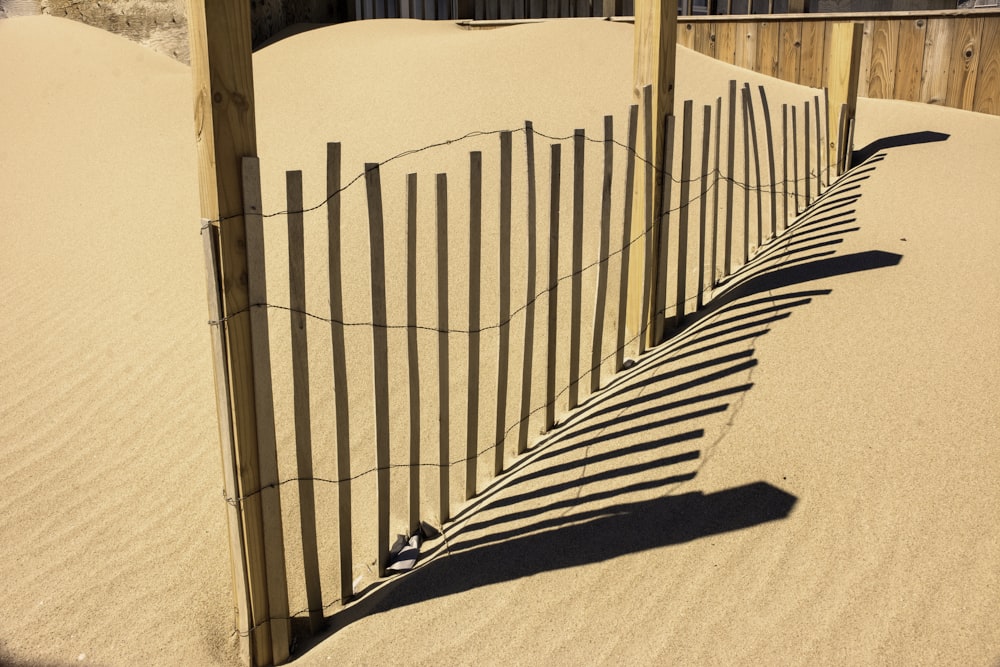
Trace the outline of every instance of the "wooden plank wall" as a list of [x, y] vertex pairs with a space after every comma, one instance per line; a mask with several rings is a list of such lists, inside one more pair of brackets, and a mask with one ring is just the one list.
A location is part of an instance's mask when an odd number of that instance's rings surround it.
[[861, 22], [864, 27], [859, 93], [863, 97], [917, 101], [996, 115], [1000, 115], [1000, 11], [990, 10], [915, 12], [867, 14], [768, 15], [712, 17], [680, 17], [678, 23], [678, 43], [699, 52], [735, 65], [804, 85], [819, 87], [825, 86], [828, 68], [828, 40], [835, 22]]

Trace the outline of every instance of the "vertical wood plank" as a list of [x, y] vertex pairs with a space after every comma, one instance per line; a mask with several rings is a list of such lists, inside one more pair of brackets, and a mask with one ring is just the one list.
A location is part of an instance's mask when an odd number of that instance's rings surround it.
[[978, 18], [960, 18], [954, 20], [955, 38], [954, 45], [956, 49], [952, 54], [949, 72], [949, 83], [946, 101], [946, 106], [967, 110], [973, 110], [977, 76], [979, 68], [980, 50], [984, 19]]
[[896, 57], [896, 73], [894, 82], [893, 99], [915, 101], [919, 99], [921, 76], [923, 68], [924, 48], [926, 29], [926, 19], [922, 18], [899, 21], [898, 42]]
[[779, 23], [775, 21], [763, 21], [758, 24], [757, 31], [757, 42], [756, 71], [769, 76], [778, 77], [779, 56], [780, 52], [779, 31]]
[[657, 342], [663, 341], [666, 316], [667, 285], [669, 249], [668, 245], [669, 237], [669, 224], [671, 209], [673, 162], [675, 131], [675, 116], [671, 115], [666, 118], [664, 134], [666, 141], [664, 160], [665, 167], [661, 174], [662, 187], [664, 194], [657, 216], [661, 230], [659, 237], [659, 250], [658, 255], [661, 259], [658, 276], [657, 298], [654, 302], [659, 305], [653, 321], [657, 323]]
[[[756, 224], [756, 231], [757, 247], [763, 244], [763, 224], [761, 169], [760, 164], [761, 160], [755, 114], [750, 84], [745, 82], [743, 92], [750, 125], [750, 130], [753, 153], [755, 180], [753, 190], [757, 211]], [[748, 187], [748, 196], [750, 191]]]
[[746, 88], [740, 88], [743, 135], [743, 155], [742, 188], [744, 193], [743, 200], [743, 249], [742, 264], [746, 264], [749, 260], [750, 254], [750, 206], [751, 194], [750, 171], [750, 148], [751, 144], [750, 133], [750, 120]]
[[678, 26], [677, 45], [690, 49], [694, 49], [694, 27], [693, 23], [687, 21], [683, 22], [678, 21], [677, 28]]
[[[867, 96], [869, 87], [870, 79], [874, 26], [874, 20], [862, 21], [862, 45], [860, 55], [860, 67], [858, 89], [860, 95]], [[835, 103], [833, 109], [837, 109]]]
[[823, 69], [825, 50], [825, 25], [823, 21], [803, 21], [802, 28], [801, 41], [802, 47], [801, 52], [799, 84], [817, 88], [823, 86]]
[[788, 105], [783, 103], [782, 106], [782, 208], [782, 231], [788, 228], [788, 169]]
[[529, 121], [525, 121], [525, 132], [527, 179], [527, 223], [526, 296], [523, 363], [520, 417], [516, 454], [527, 452], [530, 417], [532, 411], [531, 402], [533, 378], [532, 370], [534, 350], [537, 255], [537, 203], [533, 124]]
[[371, 284], [373, 359], [373, 381], [377, 477], [378, 553], [378, 574], [384, 577], [388, 563], [390, 500], [389, 417], [388, 357], [383, 215], [379, 168], [378, 163], [366, 163], [365, 168], [365, 178], [368, 204], [370, 248], [372, 277]]
[[722, 97], [716, 99], [715, 120], [715, 145], [713, 169], [713, 205], [712, 228], [712, 241], [710, 287], [714, 287], [717, 281], [718, 238], [719, 234], [720, 160], [722, 137], [721, 133]]
[[482, 155], [480, 151], [470, 152], [470, 211], [469, 234], [469, 289], [468, 296], [469, 330], [466, 417], [467, 415], [465, 470], [465, 499], [470, 499], [476, 496], [480, 405], [479, 405], [481, 338], [480, 330], [481, 326], [480, 308], [481, 300], [481, 247]]
[[799, 207], [800, 195], [799, 184], [800, 180], [799, 171], [799, 163], [798, 159], [799, 155], [798, 142], [797, 105], [791, 106], [792, 150], [792, 158], [793, 166], [792, 179], [794, 186], [795, 217], [797, 217], [800, 211]]
[[499, 247], [499, 314], [498, 366], [494, 464], [493, 471], [494, 477], [503, 471], [505, 450], [507, 401], [509, 372], [510, 338], [510, 298], [511, 280], [510, 274], [511, 252], [511, 226], [512, 136], [511, 131], [503, 131], [500, 136], [501, 141]]
[[693, 105], [692, 100], [685, 100], [683, 108], [683, 117], [681, 167], [681, 174], [679, 212], [677, 270], [676, 285], [675, 327], [680, 328], [685, 315], [686, 297], [687, 258], [688, 250], [690, 189], [691, 175], [692, 129]]
[[636, 148], [638, 125], [638, 105], [632, 104], [629, 109], [625, 184], [623, 210], [622, 243], [620, 266], [620, 282], [618, 307], [618, 319], [615, 360], [615, 371], [623, 369], [626, 343], [626, 334], [627, 328], [626, 319], [629, 288], [630, 257], [633, 238], [630, 235], [630, 226], [632, 218], [632, 202], [634, 182]]
[[711, 57], [716, 57], [716, 41], [715, 26], [718, 24], [707, 22], [700, 22], [694, 26], [694, 41], [693, 48], [698, 52]]
[[436, 211], [437, 271], [438, 283], [437, 288], [438, 322], [439, 437], [439, 516], [442, 526], [450, 517], [450, 368], [448, 279], [448, 209], [447, 174], [436, 174]]
[[233, 581], [234, 602], [237, 609], [236, 627], [242, 661], [253, 664], [253, 645], [251, 641], [250, 617], [249, 581], [244, 553], [244, 540], [239, 498], [231, 409], [222, 326], [221, 291], [218, 279], [220, 272], [217, 253], [217, 229], [203, 219], [202, 235], [205, 260], [209, 319], [214, 323], [211, 327], [212, 352], [216, 370], [215, 387], [223, 467], [224, 491], [227, 498], [227, 516], [229, 544]]
[[717, 23], [716, 32], [716, 58], [730, 64], [735, 64], [736, 60], [736, 53], [737, 45], [739, 41], [738, 37], [737, 24], [732, 22]]
[[1000, 17], [994, 16], [984, 19], [981, 43], [981, 53], [973, 103], [973, 111], [995, 115], [1000, 115]]
[[781, 21], [779, 32], [780, 46], [777, 77], [786, 81], [798, 83], [802, 46], [802, 23], [797, 21]]
[[302, 171], [287, 171], [286, 176], [286, 194], [289, 276], [289, 295], [294, 424], [299, 501], [300, 528], [302, 541], [303, 567], [311, 633], [318, 632], [323, 620], [323, 610], [319, 563], [313, 474], [311, 428], [306, 307], [302, 182]]
[[[863, 40], [863, 26], [857, 23], [838, 23], [833, 26], [828, 57], [830, 65], [827, 83], [829, 91], [829, 104], [834, 110], [846, 106], [848, 118], [853, 118], [856, 112], [859, 83], [861, 77]], [[843, 144], [832, 146], [833, 128], [828, 114], [827, 124], [828, 150], [834, 148], [837, 165], [843, 164], [846, 148]]]
[[420, 468], [421, 432], [420, 387], [417, 302], [418, 304], [417, 275], [418, 260], [417, 243], [418, 239], [417, 224], [418, 184], [417, 174], [409, 173], [406, 180], [407, 236], [407, 343], [409, 415], [409, 479], [408, 526], [411, 536], [420, 529]]
[[569, 410], [575, 408], [579, 403], [580, 363], [582, 316], [582, 254], [583, 232], [585, 134], [583, 129], [577, 129], [574, 134], [574, 174], [573, 199], [572, 256], [571, 301], [569, 379]]
[[895, 83], [895, 70], [898, 47], [899, 22], [889, 20], [876, 20], [873, 25], [871, 66], [869, 77], [868, 97], [880, 99], [892, 99]]
[[762, 84], [759, 88], [765, 129], [765, 137], [768, 157], [767, 161], [769, 173], [768, 188], [770, 192], [770, 239], [777, 235], [777, 189], [775, 156], [772, 123], [765, 88]]
[[818, 197], [822, 194], [823, 150], [822, 150], [824, 143], [822, 137], [820, 100], [819, 96], [814, 96], [813, 100], [815, 127], [816, 132], [815, 137], [816, 159], [816, 196]]
[[705, 105], [703, 109], [702, 140], [701, 173], [699, 196], [699, 248], [698, 281], [696, 303], [696, 309], [701, 310], [704, 304], [706, 259], [707, 209], [709, 181], [709, 167], [712, 109], [710, 105]]
[[352, 489], [350, 454], [350, 414], [346, 364], [346, 349], [343, 319], [341, 217], [341, 145], [337, 143], [327, 143], [327, 196], [329, 293], [331, 313], [331, 339], [336, 429], [336, 450], [338, 485], [338, 527], [340, 566], [340, 592], [342, 604], [346, 604], [353, 596]]
[[[652, 284], [654, 278], [653, 257], [655, 241], [653, 231], [655, 220], [653, 204], [654, 161], [649, 158], [653, 153], [653, 111], [651, 85], [643, 89], [644, 171], [645, 177], [641, 200], [644, 213], [641, 234], [633, 234], [633, 238], [639, 237], [638, 246], [642, 252], [641, 271], [642, 281], [641, 286], [636, 286], [633, 279], [630, 295], [638, 291], [642, 293], [640, 328], [635, 332], [640, 334], [638, 342], [638, 354], [642, 355], [645, 351], [651, 334], [655, 338], [655, 332], [650, 330], [656, 325], [650, 320], [655, 317], [656, 308], [652, 304], [658, 303], [655, 298], [650, 296], [656, 292]], [[633, 229], [637, 231], [636, 219], [634, 214]], [[633, 278], [637, 272], [633, 269]]]
[[950, 69], [955, 37], [954, 22], [952, 18], [933, 18], [928, 20], [926, 31], [926, 42], [919, 100], [924, 103], [944, 105], [947, 99], [949, 69]]
[[808, 100], [804, 102], [803, 124], [804, 126], [803, 140], [804, 148], [804, 171], [803, 175], [804, 181], [805, 206], [808, 208], [811, 204], [811, 153], [810, 120], [810, 104]]
[[735, 149], [736, 115], [736, 80], [729, 80], [729, 107], [727, 128], [728, 132], [727, 149], [727, 190], [724, 255], [724, 270], [726, 278], [732, 274], [733, 226], [733, 209], [735, 178]]
[[555, 423], [556, 375], [558, 344], [558, 293], [559, 279], [558, 268], [561, 164], [561, 146], [554, 143], [551, 147], [551, 181], [550, 192], [548, 285], [547, 350], [545, 431], [551, 430]]
[[738, 34], [740, 38], [737, 46], [736, 59], [736, 65], [745, 69], [756, 71], [757, 67], [757, 24], [752, 22], [742, 22], [738, 24]]
[[594, 330], [591, 350], [590, 385], [591, 394], [597, 392], [601, 385], [601, 368], [603, 356], [603, 339], [606, 308], [610, 235], [614, 137], [613, 126], [613, 116], [607, 115], [604, 120], [604, 155], [603, 178], [597, 273], [597, 282], [595, 293]]

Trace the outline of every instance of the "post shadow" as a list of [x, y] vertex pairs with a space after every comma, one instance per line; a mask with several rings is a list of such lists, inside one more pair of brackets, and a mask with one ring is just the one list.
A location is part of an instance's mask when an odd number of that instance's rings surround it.
[[851, 164], [861, 164], [877, 153], [892, 148], [945, 141], [950, 138], [949, 134], [933, 131], [921, 131], [884, 137], [877, 140], [858, 150], [853, 151]]

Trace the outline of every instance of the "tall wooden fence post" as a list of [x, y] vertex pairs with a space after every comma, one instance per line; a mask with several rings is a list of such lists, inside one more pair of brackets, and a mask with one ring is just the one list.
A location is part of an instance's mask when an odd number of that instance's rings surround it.
[[[846, 104], [847, 111], [845, 121], [848, 127], [854, 120], [856, 112], [863, 31], [863, 23], [835, 23], [832, 28], [832, 35], [827, 56], [829, 64], [827, 87], [829, 91], [829, 105], [836, 111]], [[840, 146], [831, 146], [835, 155], [837, 175], [844, 172], [849, 166], [851, 147], [846, 140], [847, 133], [843, 132], [844, 141]], [[837, 122], [837, 114], [828, 114], [828, 142], [839, 135], [832, 123]]]
[[[664, 163], [664, 125], [666, 117], [673, 114], [677, 28], [677, 3], [654, 0], [635, 0], [633, 99], [637, 102], [641, 101], [643, 88], [650, 84], [653, 88], [652, 119], [653, 153], [644, 157], [652, 163], [656, 171], [650, 183], [645, 170], [637, 170], [635, 182], [630, 237], [636, 240], [632, 252], [635, 257], [644, 257], [647, 244], [654, 253], [649, 275], [645, 275], [643, 262], [638, 261], [631, 263], [627, 309], [627, 329], [631, 336], [644, 335], [649, 345], [657, 344], [656, 331], [662, 331], [663, 304], [658, 301], [666, 296], [652, 289], [648, 292], [651, 303], [644, 303], [644, 285], [658, 286], [658, 272], [665, 270], [666, 257], [658, 257], [660, 227], [655, 217], [648, 239], [644, 232], [649, 211], [659, 211], [662, 196], [661, 179], [657, 174], [667, 167]], [[646, 188], [653, 189], [652, 203], [647, 205]], [[655, 326], [656, 317], [660, 319], [661, 326]], [[642, 321], [645, 310], [647, 321]]]
[[[261, 454], [267, 458], [266, 466], [276, 465], [274, 449], [260, 453], [257, 432], [246, 242], [246, 226], [243, 210], [241, 159], [256, 154], [256, 146], [249, 4], [238, 0], [188, 0], [188, 17], [201, 209], [202, 218], [213, 221], [218, 240], [218, 275], [225, 334], [222, 354], [216, 358], [215, 378], [226, 378], [230, 400], [229, 415], [219, 415], [220, 421], [231, 418], [233, 438], [220, 437], [223, 448], [231, 447], [237, 477], [236, 488], [242, 526], [229, 524], [230, 532], [242, 530], [242, 541], [231, 539], [231, 545], [243, 544], [242, 553], [232, 553], [233, 573], [245, 572], [249, 604], [237, 606], [237, 627], [248, 629], [240, 647], [245, 661], [255, 666], [284, 662], [288, 656], [289, 642], [287, 613], [274, 613], [287, 606], [287, 588], [268, 584], [285, 581], [283, 563], [266, 562], [265, 543], [283, 538], [267, 533], [260, 489]], [[281, 599], [271, 599], [270, 592], [279, 591]], [[245, 585], [236, 580], [235, 589]]]

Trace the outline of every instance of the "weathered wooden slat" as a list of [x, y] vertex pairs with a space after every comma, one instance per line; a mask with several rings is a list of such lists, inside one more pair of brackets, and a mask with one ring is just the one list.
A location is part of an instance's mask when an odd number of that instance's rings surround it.
[[692, 136], [693, 104], [692, 100], [685, 100], [683, 110], [680, 197], [679, 206], [677, 270], [676, 281], [675, 327], [680, 329], [685, 315], [687, 266], [690, 202], [691, 168]]
[[736, 60], [736, 52], [738, 40], [737, 36], [739, 33], [737, 24], [733, 23], [723, 23], [716, 26], [716, 58], [724, 62], [731, 64], [735, 64]]
[[341, 603], [346, 604], [353, 596], [352, 494], [350, 451], [350, 423], [349, 392], [346, 367], [346, 349], [343, 319], [341, 220], [341, 145], [337, 143], [327, 143], [327, 206], [329, 293], [331, 316], [331, 339], [336, 430], [336, 450], [338, 485], [338, 526]]
[[984, 19], [982, 34], [979, 67], [972, 109], [977, 112], [996, 115], [1000, 115], [1000, 19]]
[[746, 264], [750, 256], [750, 202], [751, 198], [750, 155], [751, 140], [750, 135], [750, 113], [746, 89], [740, 88], [743, 135], [743, 157], [742, 186], [744, 194], [743, 201], [743, 247], [742, 264]]
[[660, 332], [656, 342], [663, 341], [663, 330], [666, 320], [666, 298], [668, 273], [669, 229], [670, 214], [672, 209], [672, 186], [673, 161], [675, 133], [675, 116], [669, 115], [665, 120], [664, 134], [665, 140], [664, 169], [660, 176], [664, 194], [658, 213], [660, 230], [658, 255], [661, 259], [662, 264], [659, 269], [659, 280], [657, 293], [663, 296], [657, 299], [658, 309], [663, 309], [655, 313], [655, 321], [660, 323]]
[[921, 79], [923, 69], [926, 32], [926, 19], [919, 18], [899, 22], [898, 35], [898, 43], [896, 55], [896, 72], [894, 81], [893, 98], [900, 100], [915, 101], [919, 99]]
[[819, 96], [814, 96], [813, 102], [815, 126], [816, 168], [816, 196], [819, 197], [822, 193], [822, 178], [824, 166], [823, 155], [824, 155], [823, 148], [824, 144], [822, 136], [822, 130], [820, 100]]
[[293, 387], [293, 404], [300, 528], [302, 542], [303, 568], [311, 633], [318, 632], [323, 620], [323, 608], [319, 566], [311, 430], [305, 279], [302, 179], [302, 171], [287, 171], [286, 176], [286, 194], [289, 276], [289, 298]]
[[611, 207], [613, 167], [613, 152], [614, 146], [613, 117], [609, 115], [604, 118], [604, 157], [601, 212], [598, 251], [597, 280], [595, 292], [594, 329], [591, 349], [590, 390], [592, 394], [597, 392], [601, 385], [601, 368], [603, 356], [603, 337], [605, 324], [608, 276], [608, 257], [610, 241]]
[[788, 105], [783, 103], [782, 106], [782, 183], [781, 190], [782, 196], [781, 203], [782, 201], [781, 209], [782, 231], [788, 228], [789, 219], [788, 214], [788, 159], [789, 155], [788, 132]]
[[811, 154], [810, 109], [810, 104], [808, 100], [804, 102], [803, 123], [804, 129], [803, 133], [804, 155], [804, 169], [803, 173], [804, 183], [805, 205], [807, 208], [812, 204], [811, 191], [811, 165], [812, 167]]
[[919, 98], [920, 102], [943, 105], [947, 102], [948, 78], [954, 46], [955, 34], [955, 25], [952, 21], [944, 19], [929, 19], [926, 28], [926, 42]]
[[677, 45], [690, 49], [695, 49], [695, 43], [694, 26], [691, 22], [683, 21], [678, 21], [677, 27], [678, 31], [677, 38]]
[[385, 576], [388, 563], [390, 503], [389, 413], [388, 354], [383, 215], [379, 167], [378, 163], [367, 163], [365, 167], [365, 178], [368, 204], [370, 248], [372, 277], [371, 286], [373, 355], [372, 359], [374, 403], [378, 531], [377, 536], [379, 577]]
[[777, 77], [793, 83], [798, 83], [802, 48], [802, 22], [789, 21], [780, 23], [778, 67]]
[[558, 344], [558, 296], [559, 278], [558, 269], [561, 165], [561, 146], [554, 143], [551, 147], [551, 163], [550, 172], [551, 178], [550, 193], [548, 285], [548, 292], [546, 377], [546, 390], [545, 431], [551, 430], [555, 423], [556, 379]]
[[893, 92], [895, 87], [895, 65], [898, 48], [899, 25], [898, 21], [880, 20], [874, 22], [872, 37], [872, 50], [868, 92], [868, 97], [882, 99], [892, 99]]
[[757, 35], [758, 25], [755, 23], [744, 23], [739, 25], [737, 34], [739, 38], [736, 50], [736, 65], [746, 69], [756, 71], [757, 65]]
[[713, 169], [713, 199], [712, 232], [711, 267], [709, 287], [714, 287], [717, 281], [718, 255], [720, 175], [720, 160], [722, 137], [721, 133], [722, 97], [716, 99], [715, 112], [715, 145]]
[[[763, 216], [761, 170], [761, 160], [756, 122], [756, 117], [751, 89], [749, 83], [745, 83], [743, 91], [745, 103], [750, 124], [750, 130], [753, 153], [754, 171], [755, 179], [753, 189], [754, 198], [756, 202], [756, 247], [759, 248], [763, 243]], [[750, 191], [748, 187], [748, 195]]]
[[776, 169], [772, 123], [765, 88], [762, 84], [759, 88], [765, 129], [765, 136], [767, 151], [767, 161], [769, 173], [768, 189], [770, 193], [770, 239], [777, 235], [777, 194]]
[[956, 50], [952, 52], [951, 62], [949, 70], [949, 82], [945, 106], [968, 110], [973, 110], [981, 50], [981, 43], [984, 21], [981, 17], [955, 20], [955, 38], [953, 43]]
[[449, 324], [448, 281], [448, 209], [447, 174], [436, 174], [436, 224], [438, 330], [439, 432], [439, 519], [442, 524], [450, 519], [450, 357], [448, 328]]
[[[863, 28], [860, 24], [837, 23], [833, 27], [830, 41], [828, 58], [831, 62], [827, 83], [829, 87], [828, 96], [828, 107], [837, 110], [846, 105], [848, 118], [853, 118], [856, 110], [862, 66]], [[826, 125], [828, 135], [827, 148], [828, 152], [833, 151], [836, 155], [835, 163], [840, 166], [843, 162], [845, 147], [840, 143], [833, 145], [831, 139], [834, 134], [829, 112]]]
[[584, 129], [577, 129], [574, 134], [574, 166], [572, 243], [571, 264], [571, 301], [569, 361], [569, 410], [575, 408], [579, 403], [580, 363], [582, 318], [582, 260], [584, 201], [585, 135]]
[[698, 23], [694, 25], [694, 41], [693, 48], [698, 52], [713, 58], [717, 56], [716, 43], [716, 24], [710, 23]]
[[[649, 336], [649, 325], [651, 312], [651, 294], [655, 294], [655, 290], [651, 284], [653, 275], [653, 244], [656, 238], [653, 232], [655, 217], [653, 210], [654, 171], [653, 148], [653, 103], [651, 85], [642, 90], [643, 114], [644, 162], [645, 174], [642, 202], [644, 215], [641, 230], [636, 229], [637, 225], [633, 224], [634, 236], [641, 239], [637, 244], [642, 253], [641, 266], [641, 284], [637, 285], [635, 278], [637, 271], [633, 270], [630, 291], [630, 302], [637, 293], [641, 294], [640, 317], [638, 331], [638, 352], [640, 356], [645, 352]], [[652, 310], [655, 313], [655, 306]]]
[[501, 152], [500, 177], [500, 197], [498, 285], [498, 319], [499, 323], [496, 418], [494, 443], [495, 447], [493, 472], [494, 476], [499, 475], [504, 467], [509, 370], [510, 342], [510, 289], [511, 237], [512, 135], [510, 131], [505, 131], [500, 134]]
[[823, 22], [807, 21], [802, 24], [801, 44], [802, 43], [799, 84], [817, 88], [823, 86], [823, 69], [826, 50], [825, 39], [825, 26]]
[[779, 39], [780, 27], [778, 23], [765, 21], [758, 24], [757, 33], [757, 43], [756, 70], [763, 74], [774, 77], [778, 77], [778, 71], [780, 52], [780, 43]]
[[481, 340], [481, 274], [482, 156], [481, 151], [470, 152], [470, 207], [469, 240], [468, 324], [469, 332], [467, 376], [465, 483], [465, 499], [470, 499], [476, 496], [480, 408], [479, 403]]
[[534, 351], [537, 260], [537, 203], [533, 124], [529, 121], [525, 121], [526, 162], [527, 174], [527, 201], [526, 238], [527, 242], [526, 275], [526, 297], [520, 417], [516, 454], [527, 452], [530, 418], [532, 411], [531, 402], [533, 378], [532, 370]]
[[797, 117], [797, 105], [792, 105], [791, 110], [792, 146], [792, 156], [793, 166], [792, 177], [794, 192], [794, 200], [795, 204], [794, 209], [796, 218], [799, 213], [800, 192], [799, 187], [800, 178], [799, 171], [799, 157], [798, 140]]
[[862, 45], [860, 55], [860, 66], [858, 87], [859, 95], [867, 96], [869, 87], [873, 44], [872, 36], [874, 32], [874, 20], [866, 20], [862, 22]]
[[623, 369], [626, 342], [627, 324], [626, 320], [627, 310], [626, 306], [629, 290], [629, 276], [632, 241], [630, 234], [630, 226], [632, 218], [632, 202], [634, 183], [636, 148], [638, 125], [638, 105], [632, 104], [629, 109], [625, 184], [623, 209], [622, 246], [620, 264], [620, 281], [618, 307], [618, 321], [616, 342], [615, 365], [616, 371]]
[[701, 177], [699, 183], [699, 219], [698, 280], [696, 302], [696, 309], [701, 310], [704, 304], [706, 261], [707, 207], [709, 182], [709, 155], [711, 139], [711, 123], [712, 109], [710, 105], [705, 105], [703, 109], [701, 166]]
[[420, 478], [421, 422], [419, 356], [417, 296], [418, 238], [417, 226], [418, 182], [417, 174], [411, 173], [406, 177], [407, 241], [407, 349], [409, 413], [409, 478], [408, 527], [411, 535], [420, 529]]
[[729, 104], [727, 130], [728, 134], [727, 141], [727, 158], [726, 187], [727, 191], [724, 254], [724, 273], [726, 277], [732, 274], [733, 226], [733, 209], [735, 178], [735, 144], [736, 122], [736, 80], [729, 80]]

